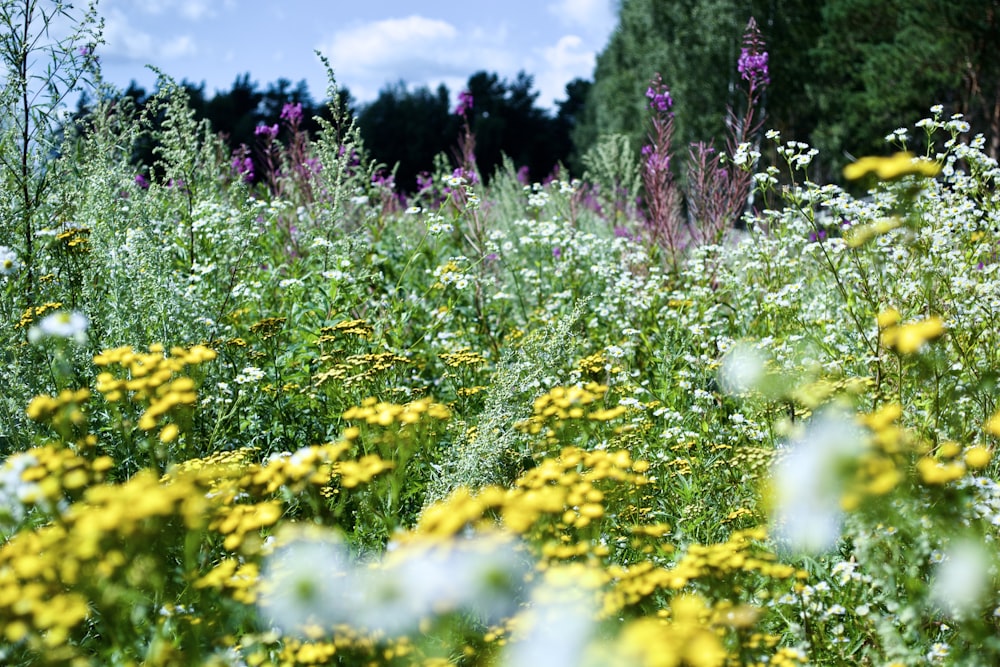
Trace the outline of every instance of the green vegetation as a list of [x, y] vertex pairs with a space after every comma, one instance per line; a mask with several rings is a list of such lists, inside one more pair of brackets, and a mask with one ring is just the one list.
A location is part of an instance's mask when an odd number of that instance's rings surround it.
[[[994, 665], [1000, 657], [998, 437], [1000, 167], [967, 121], [934, 104], [928, 116], [890, 134], [885, 156], [853, 160], [842, 175], [860, 195], [814, 178], [817, 150], [774, 129], [749, 139], [770, 74], [765, 44], [750, 23], [737, 58], [744, 124], [712, 151], [700, 148], [684, 182], [671, 177], [673, 102], [664, 80], [637, 94], [652, 142], [639, 154], [618, 134], [582, 159], [590, 178], [524, 184], [509, 158], [486, 184], [467, 153], [478, 132], [464, 97], [456, 134], [456, 163], [441, 157], [421, 189], [403, 202], [369, 152], [330, 75], [329, 108], [312, 120], [291, 100], [260, 133], [269, 166], [263, 179], [249, 178], [246, 150], [229, 148], [192, 108], [190, 91], [166, 77], [142, 108], [98, 94], [92, 115], [60, 133], [58, 107], [40, 103], [21, 116], [28, 82], [54, 94], [92, 69], [89, 13], [67, 43], [33, 40], [52, 19], [33, 3], [3, 3], [8, 48], [0, 161], [5, 196], [0, 203], [0, 591], [0, 662], [6, 665], [574, 665]], [[17, 75], [40, 49], [59, 64], [42, 79]], [[133, 159], [145, 147], [153, 160], [137, 172]], [[761, 210], [733, 208], [752, 193]]]

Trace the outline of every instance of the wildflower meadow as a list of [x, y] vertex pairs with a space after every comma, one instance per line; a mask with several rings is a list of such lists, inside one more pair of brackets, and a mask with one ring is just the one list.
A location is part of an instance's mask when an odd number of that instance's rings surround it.
[[[730, 136], [692, 146], [673, 147], [671, 82], [649, 72], [647, 144], [637, 151], [612, 134], [585, 155], [586, 175], [524, 184], [510, 161], [489, 179], [474, 168], [475, 136], [466, 122], [453, 158], [401, 195], [365, 151], [351, 116], [336, 102], [335, 63], [330, 63], [329, 117], [314, 136], [302, 130], [301, 108], [287, 105], [277, 126], [257, 128], [258, 145], [231, 153], [189, 109], [184, 90], [164, 74], [152, 102], [141, 112], [107, 91], [91, 46], [99, 41], [97, 14], [85, 14], [62, 42], [35, 40], [38, 22], [54, 19], [31, 3], [3, 3], [25, 42], [5, 52], [4, 106], [22, 111], [0, 120], [0, 663], [7, 665], [388, 665], [593, 666], [992, 665], [1000, 663], [1000, 486], [993, 456], [1000, 430], [996, 393], [1000, 375], [1000, 169], [964, 121], [928, 99], [928, 114], [887, 130], [885, 154], [854, 160], [839, 185], [811, 181], [812, 147], [768, 129], [760, 101], [769, 83], [767, 47], [751, 19], [737, 64], [742, 102], [729, 111]], [[59, 111], [71, 89], [85, 83], [98, 91], [92, 113], [70, 124]], [[130, 159], [141, 141], [155, 144], [155, 163], [138, 166]], [[43, 76], [17, 76], [38, 60], [54, 64]], [[477, 101], [464, 93], [455, 114], [464, 117]]]

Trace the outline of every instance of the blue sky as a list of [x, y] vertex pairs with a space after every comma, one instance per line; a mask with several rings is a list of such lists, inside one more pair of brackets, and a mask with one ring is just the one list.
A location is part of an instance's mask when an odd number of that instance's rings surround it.
[[577, 77], [592, 78], [595, 54], [602, 50], [615, 26], [615, 0], [486, 0], [463, 2], [436, 0], [420, 2], [353, 0], [101, 0], [98, 9], [105, 22], [105, 45], [98, 50], [105, 79], [123, 88], [133, 79], [150, 90], [156, 78], [144, 65], [153, 64], [179, 81], [204, 82], [207, 94], [229, 90], [236, 77], [248, 71], [262, 89], [279, 78], [306, 81], [315, 100], [326, 97], [326, 77], [315, 50], [329, 56], [339, 84], [348, 88], [357, 102], [371, 101], [386, 84], [403, 80], [410, 86], [446, 84], [454, 97], [471, 74], [482, 69], [511, 79], [522, 69], [533, 76], [540, 106], [552, 108], [554, 101], [564, 98], [565, 83]]

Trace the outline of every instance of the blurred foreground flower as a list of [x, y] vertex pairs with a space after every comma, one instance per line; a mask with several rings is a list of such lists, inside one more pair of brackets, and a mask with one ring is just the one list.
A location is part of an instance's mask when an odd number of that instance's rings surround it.
[[944, 612], [955, 618], [961, 618], [968, 615], [974, 615], [981, 611], [980, 606], [987, 594], [992, 592], [991, 582], [990, 559], [982, 544], [972, 540], [964, 540], [954, 545], [946, 552], [942, 561], [938, 564], [931, 582], [931, 601]]
[[35, 326], [30, 329], [28, 337], [33, 344], [45, 338], [60, 338], [71, 339], [81, 344], [86, 341], [86, 332], [89, 322], [85, 315], [77, 311], [58, 311], [45, 317]]
[[795, 552], [817, 553], [832, 549], [839, 539], [842, 519], [842, 501], [859, 457], [865, 449], [865, 433], [848, 414], [838, 411], [828, 411], [816, 416], [806, 427], [802, 434], [788, 444], [786, 453], [780, 455], [773, 471], [772, 521], [775, 535], [780, 543]]
[[440, 615], [461, 611], [475, 616], [486, 625], [493, 625], [512, 615], [522, 602], [521, 590], [531, 569], [530, 562], [518, 551], [515, 539], [504, 536], [481, 537], [444, 544], [411, 543], [396, 547], [381, 562], [357, 563], [348, 556], [346, 548], [336, 535], [312, 532], [278, 540], [283, 542], [268, 559], [262, 574], [260, 614], [275, 628], [293, 637], [328, 633], [336, 626], [349, 626], [357, 631], [395, 638], [417, 630], [421, 622]]
[[855, 162], [844, 167], [843, 173], [845, 178], [849, 180], [857, 180], [869, 174], [875, 174], [880, 180], [887, 181], [894, 180], [907, 175], [920, 175], [928, 177], [935, 177], [940, 171], [941, 167], [937, 163], [924, 159], [918, 159], [914, 154], [907, 152], [901, 152], [889, 157], [880, 157], [870, 156], [860, 158]]
[[344, 622], [350, 618], [357, 591], [351, 584], [350, 570], [346, 550], [341, 542], [333, 536], [311, 534], [298, 537], [278, 547], [266, 562], [261, 579], [261, 593], [259, 601], [261, 615], [274, 627], [291, 636], [305, 636], [308, 627], [318, 625], [326, 627]]

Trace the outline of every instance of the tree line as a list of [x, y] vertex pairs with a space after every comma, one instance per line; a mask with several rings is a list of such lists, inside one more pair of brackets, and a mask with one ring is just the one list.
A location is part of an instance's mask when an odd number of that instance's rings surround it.
[[[621, 0], [617, 26], [597, 60], [592, 80], [572, 80], [554, 111], [539, 108], [531, 76], [523, 72], [510, 80], [482, 70], [469, 77], [465, 90], [473, 102], [463, 118], [453, 112], [454, 90], [408, 86], [403, 80], [385, 86], [374, 101], [356, 105], [346, 89], [340, 94], [357, 123], [369, 157], [395, 171], [396, 186], [413, 191], [419, 173], [432, 171], [438, 154], [456, 158], [457, 141], [467, 120], [475, 138], [475, 160], [480, 173], [487, 179], [505, 155], [532, 180], [543, 180], [560, 166], [578, 177], [582, 169], [581, 157], [606, 133], [626, 135], [637, 151], [648, 139], [647, 85], [658, 72], [674, 98], [676, 146], [725, 136], [726, 106], [738, 106], [740, 35], [750, 16], [756, 17], [768, 50], [770, 81], [763, 103], [766, 128], [778, 130], [784, 139], [808, 142], [822, 151], [817, 178], [835, 179], [841, 165], [859, 155], [886, 152], [884, 135], [895, 127], [927, 116], [930, 105], [943, 104], [947, 113], [962, 113], [974, 132], [985, 134], [987, 154], [1000, 157], [1000, 0]], [[207, 97], [203, 86], [184, 83], [193, 109], [234, 147], [254, 145], [256, 127], [277, 124], [285, 103], [302, 104], [304, 130], [316, 130], [313, 117], [325, 114], [325, 104], [315, 103], [303, 81], [295, 85], [283, 79], [262, 89], [246, 74], [236, 79], [231, 90]], [[133, 84], [125, 93], [142, 106], [148, 94]]]

